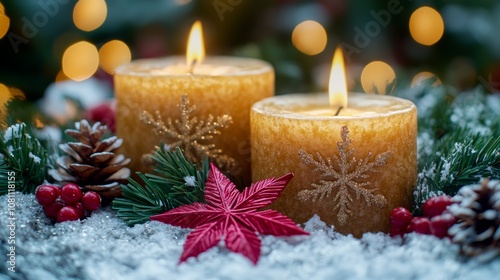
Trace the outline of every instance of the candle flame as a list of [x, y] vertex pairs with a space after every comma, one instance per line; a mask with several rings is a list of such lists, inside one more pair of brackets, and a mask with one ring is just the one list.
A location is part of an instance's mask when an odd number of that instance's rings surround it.
[[195, 63], [201, 63], [205, 56], [204, 43], [203, 41], [202, 26], [200, 21], [196, 21], [193, 25], [191, 29], [188, 41], [187, 48], [186, 58], [187, 66], [190, 67]]
[[345, 71], [344, 58], [343, 53], [341, 47], [337, 47], [334, 54], [330, 76], [329, 85], [329, 98], [331, 106], [347, 108], [347, 88]]

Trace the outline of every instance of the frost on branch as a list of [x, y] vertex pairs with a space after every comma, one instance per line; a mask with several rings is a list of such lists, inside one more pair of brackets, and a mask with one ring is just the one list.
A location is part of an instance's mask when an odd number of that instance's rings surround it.
[[[378, 167], [385, 165], [391, 154], [390, 150], [376, 156], [374, 162], [369, 162], [373, 152], [369, 152], [367, 156], [362, 160], [357, 161], [353, 155], [356, 150], [348, 148], [352, 141], [349, 137], [349, 132], [347, 126], [343, 126], [341, 133], [342, 142], [337, 142], [337, 147], [339, 154], [333, 154], [333, 161], [329, 158], [324, 159], [319, 153], [316, 153], [317, 160], [312, 155], [301, 149], [298, 153], [303, 163], [314, 166], [314, 172], [321, 172], [319, 183], [311, 183], [314, 189], [310, 190], [303, 190], [299, 192], [298, 197], [302, 201], [312, 200], [314, 202], [329, 197], [334, 193], [333, 201], [334, 205], [333, 212], [338, 211], [337, 218], [341, 226], [345, 225], [348, 218], [353, 212], [348, 208], [353, 200], [353, 191], [357, 200], [362, 196], [368, 206], [375, 205], [381, 208], [386, 206], [387, 202], [384, 196], [376, 193], [377, 188], [370, 188], [370, 181], [366, 180], [370, 177], [369, 172], [376, 172]], [[338, 171], [334, 166], [334, 161], [338, 166]]]
[[159, 111], [155, 112], [156, 118], [150, 113], [144, 110], [140, 117], [142, 121], [153, 127], [154, 132], [164, 138], [170, 150], [180, 147], [188, 160], [194, 163], [200, 163], [207, 157], [214, 161], [221, 168], [231, 169], [236, 163], [234, 159], [224, 154], [222, 149], [216, 147], [211, 141], [215, 135], [221, 135], [220, 128], [226, 128], [233, 123], [231, 116], [225, 115], [218, 117], [215, 121], [213, 116], [209, 115], [207, 119], [198, 121], [196, 117], [191, 118], [191, 114], [196, 110], [196, 106], [190, 106], [188, 96], [183, 94], [181, 103], [177, 105], [180, 112], [180, 118], [173, 120], [169, 118], [166, 123], [162, 119]]

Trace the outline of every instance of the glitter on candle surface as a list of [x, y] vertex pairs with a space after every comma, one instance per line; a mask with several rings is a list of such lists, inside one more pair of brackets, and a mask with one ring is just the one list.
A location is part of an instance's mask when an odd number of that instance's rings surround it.
[[381, 208], [387, 206], [387, 200], [383, 195], [374, 194], [378, 188], [371, 188], [369, 179], [371, 173], [376, 172], [377, 167], [385, 165], [391, 154], [390, 151], [385, 152], [376, 156], [373, 162], [369, 162], [372, 155], [371, 151], [362, 161], [356, 161], [355, 148], [347, 149], [352, 141], [349, 137], [349, 132], [347, 126], [343, 126], [341, 134], [342, 141], [337, 143], [337, 148], [340, 155], [333, 154], [334, 162], [329, 158], [325, 160], [318, 151], [316, 155], [319, 160], [315, 160], [313, 155], [309, 154], [303, 150], [299, 150], [299, 155], [303, 163], [314, 166], [314, 171], [319, 171], [321, 180], [319, 184], [315, 183], [310, 184], [316, 189], [310, 190], [303, 190], [299, 192], [298, 197], [303, 201], [312, 200], [312, 202], [323, 199], [329, 198], [332, 193], [334, 194], [333, 200], [334, 206], [332, 211], [337, 213], [337, 217], [340, 225], [345, 225], [355, 209], [348, 209], [353, 199], [349, 191], [355, 191], [357, 200], [362, 196], [369, 207], [372, 203]]
[[163, 137], [170, 150], [180, 147], [183, 150], [185, 157], [193, 163], [200, 164], [207, 157], [216, 162], [219, 167], [230, 169], [234, 167], [235, 163], [234, 159], [224, 154], [222, 149], [217, 148], [215, 144], [211, 143], [215, 135], [221, 135], [220, 129], [229, 127], [232, 123], [232, 117], [227, 115], [219, 116], [214, 122], [214, 117], [210, 114], [207, 119], [198, 121], [196, 117], [192, 118], [191, 115], [196, 110], [196, 106], [190, 106], [188, 96], [184, 95], [180, 104], [177, 106], [180, 112], [180, 118], [173, 120], [169, 117], [165, 124], [158, 110], [155, 117], [145, 110], [141, 116], [141, 120], [153, 127], [153, 131], [158, 135]]

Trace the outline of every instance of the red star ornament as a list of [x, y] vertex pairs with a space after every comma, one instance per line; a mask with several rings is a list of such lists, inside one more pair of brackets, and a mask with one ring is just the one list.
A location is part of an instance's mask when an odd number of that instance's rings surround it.
[[218, 170], [215, 165], [211, 163], [211, 169], [205, 187], [205, 203], [196, 203], [181, 206], [158, 215], [153, 216], [149, 219], [185, 228], [195, 228], [187, 237], [179, 263], [186, 261], [190, 257], [195, 257], [218, 244], [220, 240], [224, 240], [227, 248], [233, 252], [240, 253], [249, 259], [256, 265], [260, 255], [261, 242], [256, 233], [279, 236], [304, 235], [310, 234], [296, 225], [290, 218], [274, 210], [265, 210], [259, 211], [259, 209], [270, 204], [277, 199], [287, 183], [293, 178], [292, 172], [279, 178], [271, 178], [256, 182], [240, 193], [232, 182]]

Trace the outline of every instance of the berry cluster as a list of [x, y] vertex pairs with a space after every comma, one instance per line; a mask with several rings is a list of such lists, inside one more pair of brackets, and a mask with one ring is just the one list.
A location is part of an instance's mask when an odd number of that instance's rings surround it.
[[42, 205], [47, 216], [54, 221], [60, 222], [73, 221], [87, 217], [95, 210], [99, 208], [101, 204], [101, 197], [96, 192], [90, 191], [83, 194], [81, 190], [77, 185], [69, 183], [60, 188], [52, 185], [42, 185], [38, 187], [35, 194], [36, 198], [40, 205]]
[[406, 233], [414, 232], [422, 234], [431, 234], [440, 238], [449, 237], [448, 230], [451, 226], [457, 222], [457, 218], [446, 209], [453, 203], [451, 197], [447, 196], [438, 196], [431, 198], [425, 202], [422, 209], [424, 215], [420, 217], [413, 217], [409, 210], [402, 207], [396, 208], [391, 212], [390, 217], [391, 230], [390, 233], [391, 236], [402, 236]]

